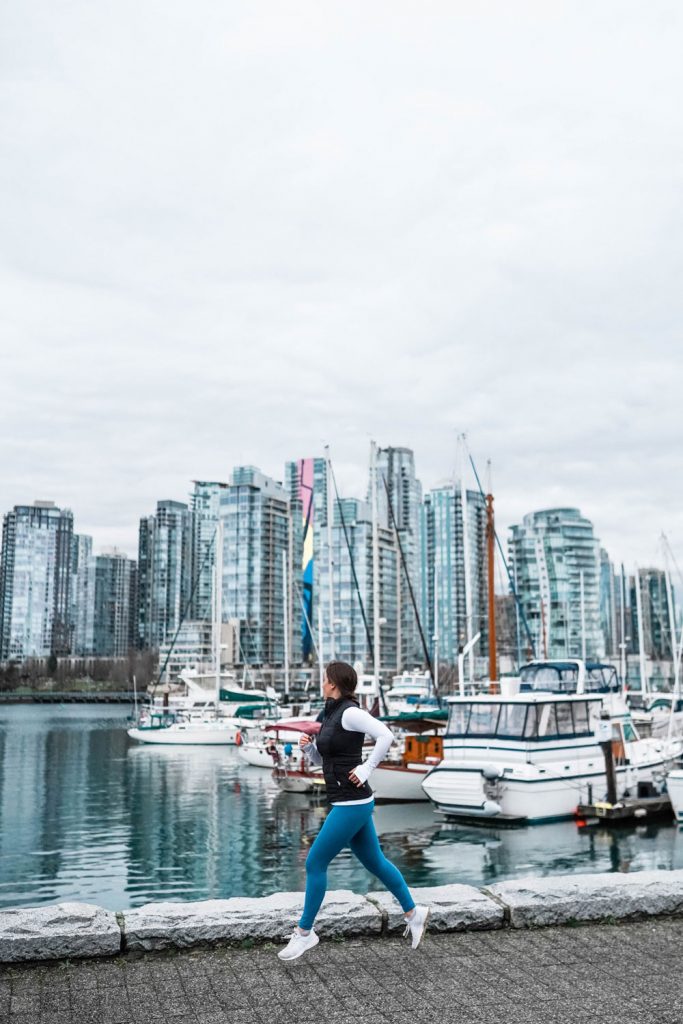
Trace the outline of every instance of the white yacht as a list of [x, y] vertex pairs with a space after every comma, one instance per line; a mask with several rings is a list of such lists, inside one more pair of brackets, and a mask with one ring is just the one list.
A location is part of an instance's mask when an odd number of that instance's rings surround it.
[[597, 735], [601, 714], [610, 717], [618, 796], [636, 791], [638, 782], [662, 783], [668, 769], [683, 746], [682, 740], [640, 739], [624, 703], [618, 708], [618, 695], [612, 691], [592, 693], [551, 693], [530, 687], [510, 696], [449, 697], [449, 719], [444, 738], [444, 758], [424, 779], [423, 788], [437, 809], [452, 817], [533, 823], [572, 816], [578, 804], [603, 800], [606, 789], [605, 760]]
[[384, 694], [387, 709], [386, 714], [390, 716], [413, 713], [438, 707], [438, 702], [434, 694], [432, 682], [429, 672], [416, 669], [412, 672], [405, 671], [400, 675], [393, 677], [391, 686]]
[[676, 768], [669, 772], [667, 779], [667, 789], [671, 803], [675, 819], [679, 824], [683, 824], [683, 768]]

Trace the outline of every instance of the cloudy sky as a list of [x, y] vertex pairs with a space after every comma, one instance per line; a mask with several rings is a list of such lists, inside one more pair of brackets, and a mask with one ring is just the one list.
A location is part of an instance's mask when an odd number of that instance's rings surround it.
[[0, 509], [46, 497], [73, 508], [78, 530], [135, 554], [137, 522], [162, 497], [186, 498], [192, 478], [227, 479], [234, 464], [251, 463], [280, 478], [285, 459], [319, 453], [327, 441], [345, 494], [364, 491], [369, 441], [413, 446], [425, 488], [453, 473], [457, 433], [464, 430], [481, 467], [491, 458], [500, 530], [537, 507], [580, 506], [616, 561], [662, 563], [658, 537], [665, 531], [683, 567], [683, 471], [681, 447], [683, 268], [683, 11], [675, 1], [412, 2], [185, 0], [7, 0], [2, 4], [0, 134]]

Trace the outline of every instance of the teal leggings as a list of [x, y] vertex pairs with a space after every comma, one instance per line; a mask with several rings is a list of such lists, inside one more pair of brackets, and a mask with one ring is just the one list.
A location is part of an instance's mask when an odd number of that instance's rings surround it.
[[349, 847], [365, 868], [375, 875], [393, 893], [405, 912], [412, 910], [415, 905], [401, 872], [382, 854], [372, 818], [375, 801], [358, 805], [333, 805], [308, 854], [306, 862], [307, 881], [304, 909], [298, 926], [305, 930], [310, 930], [324, 898], [327, 886], [327, 866], [342, 849]]

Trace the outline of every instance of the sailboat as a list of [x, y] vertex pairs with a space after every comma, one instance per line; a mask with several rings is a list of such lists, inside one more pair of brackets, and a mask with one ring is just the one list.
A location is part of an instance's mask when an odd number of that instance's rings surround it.
[[[197, 707], [182, 707], [170, 712], [165, 708], [154, 708], [143, 714], [137, 724], [127, 731], [129, 738], [142, 743], [168, 745], [236, 745], [240, 730], [247, 721], [251, 721], [255, 710], [272, 707], [272, 698], [267, 692], [242, 688], [235, 684], [233, 675], [222, 673], [221, 664], [223, 523], [219, 520], [216, 533], [216, 548], [213, 587], [213, 631], [214, 663], [212, 672], [185, 672], [180, 675]], [[202, 706], [202, 695], [206, 701]]]

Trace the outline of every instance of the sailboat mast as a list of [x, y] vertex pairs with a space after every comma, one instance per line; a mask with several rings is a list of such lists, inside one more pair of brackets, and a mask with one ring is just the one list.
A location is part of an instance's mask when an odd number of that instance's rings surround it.
[[493, 496], [490, 492], [486, 497], [486, 507], [487, 517], [486, 526], [488, 590], [488, 609], [489, 679], [494, 682], [498, 680], [497, 665], [496, 611], [495, 606], [495, 531], [493, 501]]
[[439, 653], [439, 623], [438, 584], [437, 568], [435, 563], [434, 570], [434, 621], [433, 644], [433, 683], [435, 694], [438, 695]]
[[333, 504], [331, 470], [331, 463], [329, 451], [329, 445], [325, 445], [326, 479], [327, 550], [328, 558], [328, 604], [330, 651], [329, 650], [330, 660], [334, 660], [336, 651], [335, 623], [334, 612], [334, 586], [333, 571], [334, 567], [332, 539], [333, 535]]
[[[459, 461], [460, 477], [461, 519], [462, 517], [464, 576], [465, 596], [466, 630], [467, 645], [469, 645], [472, 638], [472, 609], [469, 519], [467, 503], [467, 493], [465, 485], [463, 468], [465, 447], [465, 434], [460, 437], [462, 443]], [[473, 681], [474, 677], [474, 656], [473, 645], [470, 645], [468, 656], [468, 672], [470, 685]]]
[[622, 693], [625, 693], [626, 688], [627, 650], [625, 628], [625, 614], [626, 592], [626, 586], [624, 566], [622, 562], [621, 567], [621, 581], [620, 626], [621, 636], [620, 651], [621, 655], [620, 664]]
[[371, 468], [370, 477], [372, 490], [371, 494], [372, 510], [372, 566], [373, 588], [373, 669], [375, 689], [379, 694], [381, 673], [380, 646], [381, 640], [380, 636], [379, 577], [379, 533], [378, 510], [377, 475], [377, 455], [376, 444], [374, 439], [371, 443]]
[[289, 694], [290, 683], [289, 670], [289, 633], [290, 629], [289, 614], [288, 566], [287, 565], [287, 550], [283, 548], [282, 555], [283, 595], [284, 646], [284, 692], [287, 697]]
[[216, 542], [214, 562], [214, 600], [213, 604], [214, 616], [214, 656], [215, 668], [216, 708], [218, 710], [220, 700], [221, 682], [221, 644], [222, 622], [222, 587], [223, 565], [223, 538], [224, 530], [223, 521], [219, 517], [216, 528]]
[[642, 610], [642, 601], [640, 571], [636, 565], [635, 584], [638, 637], [639, 653], [639, 660], [641, 687], [641, 697], [643, 698], [647, 695], [648, 687], [647, 681], [646, 662]]
[[580, 569], [580, 603], [581, 637], [581, 645], [582, 659], [585, 665], [586, 659], [586, 636], [585, 613], [585, 596], [584, 575], [584, 571]]

